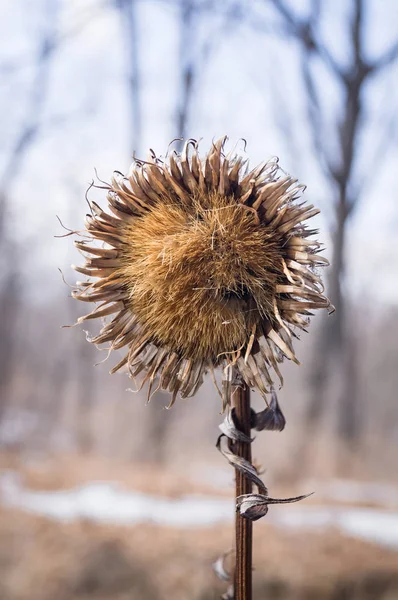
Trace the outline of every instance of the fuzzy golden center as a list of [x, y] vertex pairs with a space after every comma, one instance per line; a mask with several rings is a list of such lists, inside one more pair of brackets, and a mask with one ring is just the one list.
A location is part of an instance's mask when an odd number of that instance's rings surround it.
[[233, 198], [214, 194], [193, 198], [191, 207], [181, 206], [177, 201], [163, 202], [126, 226], [122, 269], [129, 295], [130, 308], [155, 343], [165, 346], [186, 358], [218, 361], [219, 357], [245, 347], [252, 332], [266, 316], [272, 319], [275, 290], [281, 270], [280, 249], [275, 237], [251, 209], [239, 203]]

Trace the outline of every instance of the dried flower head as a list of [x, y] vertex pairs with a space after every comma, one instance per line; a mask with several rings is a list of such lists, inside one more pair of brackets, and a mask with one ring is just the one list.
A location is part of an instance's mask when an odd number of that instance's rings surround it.
[[172, 404], [178, 392], [184, 397], [193, 395], [201, 384], [206, 371], [213, 373], [216, 367], [223, 367], [222, 395], [225, 403], [229, 400], [234, 365], [247, 384], [266, 396], [272, 385], [272, 370], [282, 380], [278, 365], [285, 357], [297, 362], [292, 345], [295, 329], [305, 329], [313, 309], [329, 307], [329, 301], [323, 294], [324, 287], [315, 269], [328, 263], [318, 254], [321, 244], [309, 238], [317, 231], [308, 229], [304, 222], [318, 213], [318, 209], [298, 202], [303, 186], [280, 170], [277, 161], [270, 161], [250, 171], [245, 160], [236, 154], [224, 154], [225, 137], [216, 142], [203, 160], [199, 158], [197, 142], [188, 140], [180, 155], [174, 152], [164, 162], [152, 155], [148, 162], [135, 160], [127, 177], [117, 172], [108, 186], [108, 213], [91, 201], [91, 214], [87, 215], [86, 228], [91, 242], [80, 240], [74, 243], [86, 258], [85, 267], [73, 267], [91, 279], [78, 284], [73, 296], [80, 300], [100, 303], [93, 311], [78, 321], [115, 315], [91, 341], [96, 344], [108, 342], [112, 351], [125, 347], [127, 352], [110, 373], [126, 365], [132, 378], [143, 372], [142, 385], [149, 380], [149, 395], [155, 384], [172, 393]]

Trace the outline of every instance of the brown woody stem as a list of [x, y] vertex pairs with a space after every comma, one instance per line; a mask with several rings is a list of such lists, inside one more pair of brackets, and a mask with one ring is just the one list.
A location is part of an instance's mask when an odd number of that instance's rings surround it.
[[[248, 519], [242, 517], [238, 511], [236, 514], [236, 558], [234, 587], [235, 591], [235, 600], [252, 600], [252, 522]], [[242, 380], [239, 385], [235, 389], [232, 396], [232, 405], [235, 409], [236, 427], [250, 438], [251, 407], [250, 409], [250, 389]], [[235, 469], [236, 477], [236, 496], [252, 493], [252, 484], [243, 473]], [[230, 443], [231, 449], [234, 454], [245, 459], [251, 463], [251, 444], [238, 441]]]

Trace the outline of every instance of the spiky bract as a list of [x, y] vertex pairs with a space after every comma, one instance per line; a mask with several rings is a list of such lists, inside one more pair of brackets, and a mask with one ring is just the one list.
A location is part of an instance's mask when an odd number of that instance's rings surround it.
[[149, 162], [135, 161], [127, 178], [117, 173], [108, 187], [109, 214], [91, 201], [92, 214], [87, 216], [86, 227], [90, 238], [103, 244], [94, 246], [86, 241], [77, 241], [76, 245], [86, 257], [86, 265], [76, 270], [95, 279], [80, 283], [73, 294], [76, 299], [101, 303], [80, 321], [116, 314], [91, 341], [96, 344], [108, 342], [112, 350], [127, 347], [127, 354], [110, 372], [114, 372], [126, 365], [132, 378], [143, 372], [142, 385], [149, 380], [149, 395], [154, 385], [172, 392], [172, 403], [179, 391], [183, 398], [194, 394], [202, 382], [204, 373], [223, 366], [223, 400], [228, 403], [231, 388], [232, 366], [236, 367], [248, 385], [257, 388], [264, 397], [272, 385], [272, 370], [281, 378], [278, 364], [286, 357], [297, 362], [291, 341], [295, 328], [305, 329], [312, 309], [329, 307], [329, 302], [323, 294], [323, 285], [314, 268], [328, 264], [319, 254], [320, 244], [308, 238], [317, 232], [306, 228], [305, 221], [320, 211], [297, 201], [303, 188], [295, 180], [281, 172], [276, 161], [270, 161], [250, 171], [241, 156], [224, 154], [225, 137], [214, 144], [203, 161], [199, 157], [197, 143], [191, 140], [185, 143], [182, 154], [173, 153], [164, 162], [153, 156]]

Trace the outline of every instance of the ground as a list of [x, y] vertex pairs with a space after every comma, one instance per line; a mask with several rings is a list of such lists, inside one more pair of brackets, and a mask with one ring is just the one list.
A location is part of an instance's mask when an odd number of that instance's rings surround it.
[[[210, 567], [218, 556], [231, 547], [232, 531], [230, 524], [201, 528], [174, 528], [144, 524], [133, 526], [113, 526], [85, 521], [61, 522], [23, 512], [0, 504], [0, 600], [213, 600], [226, 590], [226, 584], [217, 580]], [[255, 524], [255, 544], [254, 599], [270, 598], [284, 600], [373, 600], [398, 600], [398, 551], [348, 537], [333, 529], [321, 532], [278, 528], [264, 520]], [[19, 468], [27, 487], [38, 489], [58, 489], [82, 483], [89, 473], [92, 479], [104, 477], [107, 467], [94, 466], [95, 461], [80, 461], [80, 468], [67, 459], [55, 469], [22, 466], [20, 461], [3, 457], [0, 463], [1, 468]], [[163, 494], [176, 495], [182, 484], [184, 491], [194, 491], [191, 484], [180, 479], [179, 484], [167, 485], [171, 477], [153, 469], [131, 469], [113, 467], [114, 478], [125, 472], [124, 486], [153, 493], [156, 478]]]

